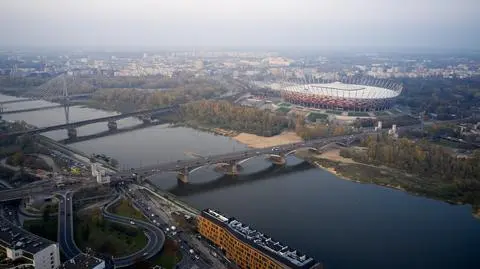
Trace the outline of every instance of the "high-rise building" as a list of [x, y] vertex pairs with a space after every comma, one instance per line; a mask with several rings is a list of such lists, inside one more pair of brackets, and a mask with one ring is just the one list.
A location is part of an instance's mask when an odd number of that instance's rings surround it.
[[229, 218], [214, 210], [210, 209], [203, 210], [198, 218], [198, 229], [201, 235], [222, 249], [228, 259], [234, 262], [242, 269], [274, 269], [294, 268], [311, 269], [317, 269], [322, 268], [322, 265], [310, 257], [277, 241], [270, 237], [257, 231], [233, 218]]

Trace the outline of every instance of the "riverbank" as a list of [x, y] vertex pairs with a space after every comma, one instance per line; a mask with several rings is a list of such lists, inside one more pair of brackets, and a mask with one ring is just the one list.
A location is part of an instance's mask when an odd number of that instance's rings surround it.
[[[445, 196], [443, 192], [445, 186], [437, 182], [433, 179], [425, 178], [421, 178], [415, 175], [412, 175], [400, 170], [383, 166], [376, 166], [357, 162], [351, 159], [340, 156], [340, 149], [335, 149], [310, 157], [309, 161], [318, 167], [324, 169], [342, 179], [358, 183], [373, 184], [389, 188], [407, 192], [413, 195], [422, 196], [446, 202], [450, 204], [458, 205], [465, 204], [455, 197]], [[480, 207], [472, 204], [472, 214], [475, 218], [480, 219]]]
[[274, 136], [268, 137], [247, 133], [210, 126], [207, 126], [190, 121], [186, 122], [177, 122], [171, 125], [173, 127], [178, 127], [183, 126], [195, 129], [200, 131], [207, 132], [223, 136], [230, 137], [234, 140], [247, 146], [251, 148], [264, 148], [277, 146], [294, 143], [301, 142], [304, 140], [293, 131], [285, 131], [280, 134]]
[[282, 145], [287, 144], [302, 142], [302, 138], [298, 136], [295, 132], [288, 131], [280, 133], [282, 134], [269, 137], [265, 137], [247, 133], [240, 133], [232, 138], [236, 141], [246, 145], [251, 148], [264, 148], [278, 146]]

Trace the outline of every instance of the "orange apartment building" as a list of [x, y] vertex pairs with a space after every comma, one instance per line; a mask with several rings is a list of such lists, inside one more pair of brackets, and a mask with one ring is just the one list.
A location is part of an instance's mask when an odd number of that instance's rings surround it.
[[203, 210], [198, 218], [198, 229], [200, 234], [222, 249], [228, 259], [234, 262], [242, 269], [280, 269], [286, 268], [317, 269], [322, 268], [321, 264], [316, 261], [312, 258], [305, 255], [296, 250], [290, 248], [257, 231], [233, 218], [229, 218], [223, 215], [220, 212], [210, 209]]

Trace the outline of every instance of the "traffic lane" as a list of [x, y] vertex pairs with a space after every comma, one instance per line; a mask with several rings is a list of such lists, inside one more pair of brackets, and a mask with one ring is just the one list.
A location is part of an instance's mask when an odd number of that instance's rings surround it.
[[[149, 239], [145, 248], [138, 252], [128, 256], [124, 257], [119, 257], [119, 264], [131, 263], [132, 265], [136, 258], [143, 258], [148, 259], [160, 252], [163, 247], [165, 240], [165, 236], [162, 230], [152, 224], [135, 219], [131, 219], [110, 213], [107, 209], [112, 205], [119, 200], [120, 196], [114, 200], [115, 201], [110, 202], [107, 206], [103, 208], [103, 213], [104, 217], [112, 221], [131, 226], [141, 227], [146, 234]], [[132, 225], [131, 222], [136, 223]], [[148, 253], [145, 256], [144, 253]]]
[[81, 253], [81, 251], [76, 244], [74, 238], [73, 216], [73, 193], [69, 191], [66, 195], [66, 199], [65, 203], [66, 213], [65, 217], [66, 221], [65, 224], [65, 228], [67, 233], [66, 236], [66, 240], [69, 247], [73, 256], [74, 255], [75, 256]]
[[[210, 257], [210, 251], [212, 250], [203, 246], [203, 251], [197, 249], [202, 249], [202, 247], [194, 246], [195, 244], [193, 236], [187, 236], [183, 231], [177, 231], [173, 233], [168, 233], [168, 237], [173, 240], [178, 242], [182, 250], [186, 251], [187, 255], [184, 256], [192, 260], [194, 260], [196, 265], [200, 267], [211, 268], [214, 263], [220, 263], [224, 261], [215, 260], [216, 256]], [[155, 223], [156, 225], [165, 229], [169, 227], [168, 222], [164, 221], [160, 218], [160, 214], [155, 211], [156, 207], [154, 203], [151, 198], [140, 190], [139, 192], [133, 191], [133, 190], [135, 188], [123, 188], [126, 189], [132, 190], [125, 193], [129, 197], [134, 201], [134, 205], [151, 221]], [[193, 255], [188, 251], [191, 249], [195, 250]], [[197, 242], [197, 244], [201, 244], [204, 242]]]
[[[184, 232], [178, 232], [174, 235], [170, 234], [169, 236], [172, 240], [177, 241], [180, 245], [183, 256], [182, 257], [183, 263], [180, 265], [185, 265], [184, 263], [192, 266], [195, 265], [199, 268], [211, 268], [211, 265], [195, 253], [193, 255], [188, 251], [193, 248], [188, 245], [189, 244], [182, 242], [184, 241], [180, 236]], [[148, 207], [142, 199], [132, 194], [131, 193], [131, 197], [134, 198], [134, 202], [136, 205], [149, 220], [157, 224], [157, 226], [163, 227], [165, 229], [169, 227], [168, 223], [163, 221], [158, 215], [154, 214], [152, 215], [153, 210], [149, 210]], [[182, 238], [187, 239], [185, 237]]]
[[130, 221], [119, 219], [115, 217], [105, 215], [106, 219], [111, 221], [130, 226], [136, 226], [141, 227], [143, 231], [146, 235], [148, 240], [147, 241], [147, 245], [142, 249], [132, 254], [122, 257], [114, 258], [114, 261], [117, 266], [127, 266], [131, 265], [138, 259], [143, 258], [147, 259], [152, 257], [162, 250], [163, 245], [163, 241], [162, 234], [156, 232], [149, 229], [147, 229], [140, 224], [135, 223], [135, 225], [131, 225]]
[[124, 257], [114, 258], [113, 259], [114, 262], [117, 267], [124, 267], [133, 265], [137, 260], [142, 259], [148, 259], [151, 253], [148, 251], [150, 250], [154, 251], [155, 245], [159, 242], [154, 239], [155, 235], [150, 232], [152, 231], [145, 231], [145, 235], [146, 235], [148, 240], [147, 243], [146, 249], [143, 249], [134, 253]]
[[[168, 237], [178, 242], [182, 250], [186, 251], [187, 255], [185, 256], [190, 259], [195, 260], [197, 265], [202, 266], [206, 268], [210, 268], [214, 262], [204, 256], [209, 256], [210, 253], [203, 253], [197, 249], [200, 247], [194, 247], [195, 244], [193, 242], [187, 243], [192, 240], [193, 236], [191, 237], [187, 236], [183, 231], [176, 231], [178, 232], [168, 234]], [[160, 227], [164, 229], [170, 227], [166, 221], [162, 221], [159, 215], [155, 214], [156, 207], [154, 207], [153, 202], [149, 200], [150, 201], [145, 202], [146, 198], [137, 196], [134, 194], [130, 194], [132, 198], [134, 198], [136, 205], [149, 220], [153, 221]], [[197, 250], [193, 255], [188, 251], [191, 249]], [[210, 259], [216, 259], [214, 257]]]
[[67, 241], [66, 220], [66, 205], [65, 201], [66, 199], [62, 196], [60, 199], [59, 214], [58, 218], [59, 222], [59, 228], [58, 239], [60, 246], [60, 247], [64, 254], [68, 259], [72, 258], [73, 256], [72, 250], [70, 249], [69, 244]]

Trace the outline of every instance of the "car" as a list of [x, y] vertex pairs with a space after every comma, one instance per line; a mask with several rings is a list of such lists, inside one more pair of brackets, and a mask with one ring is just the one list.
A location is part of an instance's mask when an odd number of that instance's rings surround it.
[[135, 225], [135, 222], [131, 221], [130, 222], [131, 225]]

